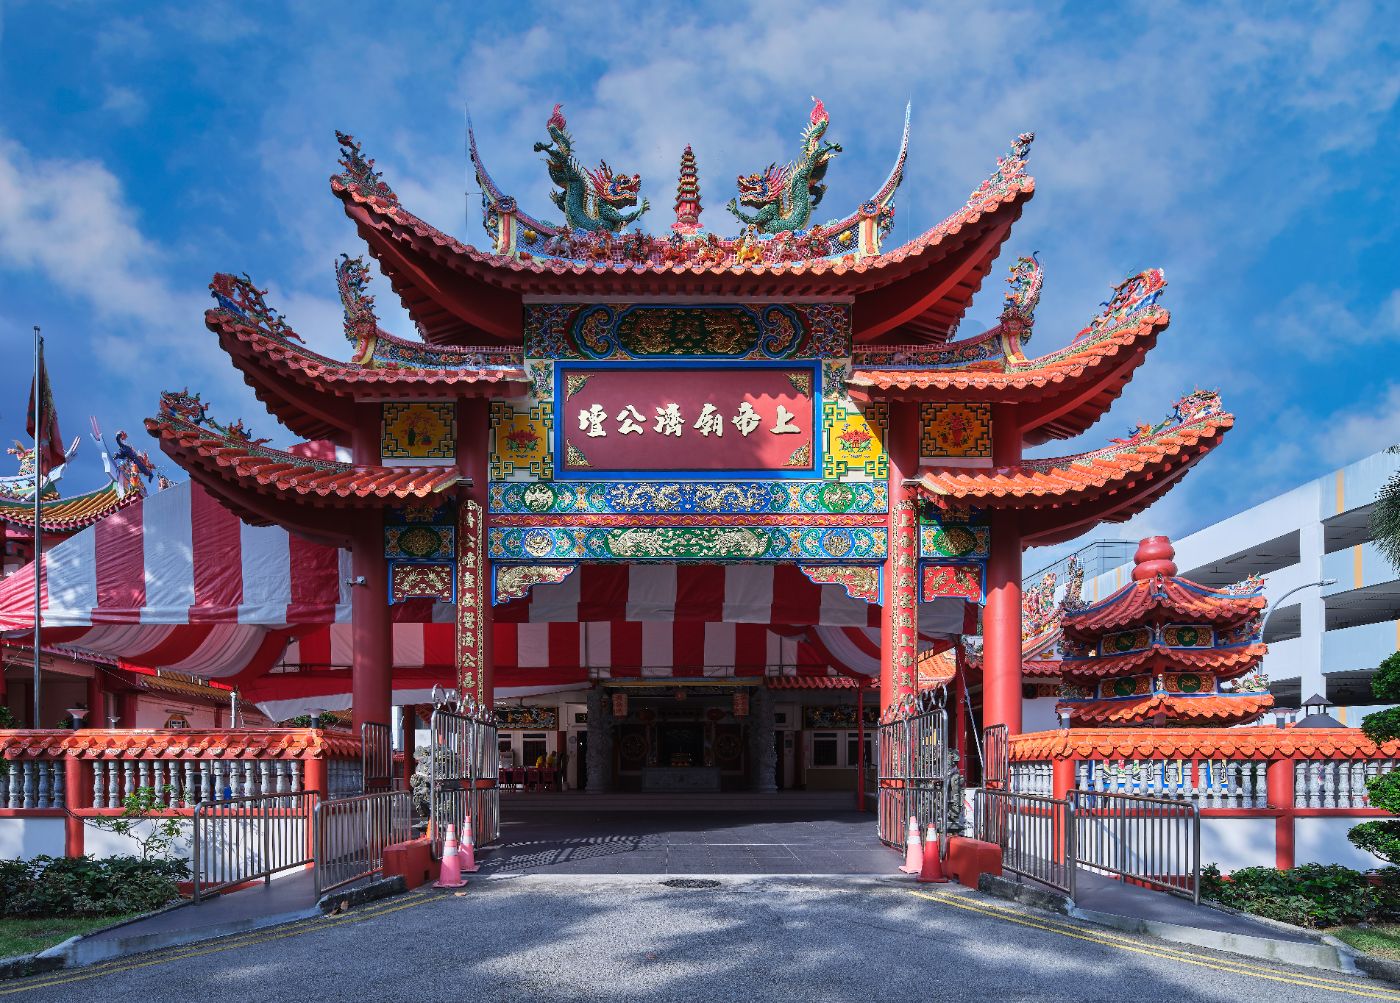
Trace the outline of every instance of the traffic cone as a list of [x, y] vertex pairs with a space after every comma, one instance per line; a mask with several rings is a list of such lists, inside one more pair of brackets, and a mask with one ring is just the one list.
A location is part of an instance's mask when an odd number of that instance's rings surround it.
[[444, 843], [443, 855], [440, 866], [440, 873], [439, 880], [434, 883], [433, 888], [461, 888], [468, 882], [462, 877], [455, 827], [449, 822]]
[[474, 854], [474, 838], [470, 814], [464, 815], [464, 834], [459, 849], [460, 870], [465, 873], [473, 873], [479, 871], [480, 867], [475, 861]]
[[923, 854], [919, 825], [915, 817], [911, 815], [908, 825], [906, 841], [906, 856], [905, 863], [899, 868], [902, 872], [910, 874], [919, 874], [922, 868]]
[[937, 834], [931, 824], [923, 847], [922, 866], [917, 879], [919, 883], [945, 883], [949, 880], [944, 871], [940, 854], [940, 846]]

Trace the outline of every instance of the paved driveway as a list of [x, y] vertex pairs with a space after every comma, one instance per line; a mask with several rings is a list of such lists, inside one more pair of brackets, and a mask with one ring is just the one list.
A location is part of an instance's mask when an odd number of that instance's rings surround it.
[[88, 999], [152, 1002], [211, 999], [256, 1003], [288, 1000], [453, 1001], [623, 1000], [647, 1003], [688, 1000], [796, 1000], [808, 1003], [843, 1000], [989, 1001], [1053, 1000], [1152, 1003], [1322, 1003], [1358, 999], [1400, 1000], [1400, 991], [1362, 978], [1291, 968], [1118, 934], [1014, 907], [965, 890], [881, 879], [750, 878], [721, 880], [716, 888], [672, 888], [657, 879], [553, 876], [477, 879], [462, 893], [414, 893], [345, 914], [87, 970], [61, 972], [17, 984], [0, 982], [0, 995], [41, 1003]]
[[592, 813], [521, 813], [503, 823], [500, 841], [479, 855], [484, 873], [586, 874], [605, 875], [640, 874], [891, 874], [901, 862], [900, 856], [877, 842], [874, 815], [855, 812], [820, 812], [814, 818], [792, 813], [634, 812]]

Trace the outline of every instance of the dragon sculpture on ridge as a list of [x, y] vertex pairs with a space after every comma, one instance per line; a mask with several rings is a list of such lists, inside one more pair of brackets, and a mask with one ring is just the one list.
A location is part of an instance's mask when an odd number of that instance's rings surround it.
[[[737, 177], [739, 197], [729, 201], [726, 208], [743, 223], [764, 234], [798, 231], [806, 227], [816, 206], [821, 202], [826, 190], [822, 180], [827, 170], [832, 154], [842, 152], [842, 146], [822, 140], [830, 120], [821, 100], [813, 97], [814, 105], [808, 125], [803, 133], [803, 147], [800, 159], [780, 168], [771, 163], [765, 171]], [[745, 213], [739, 205], [757, 209], [753, 214]]]
[[562, 190], [551, 194], [552, 200], [565, 214], [569, 229], [591, 232], [602, 230], [618, 233], [639, 219], [649, 208], [649, 201], [642, 197], [640, 209], [626, 214], [619, 209], [637, 204], [640, 187], [640, 175], [615, 174], [604, 160], [596, 171], [583, 168], [574, 155], [572, 139], [560, 104], [556, 104], [546, 125], [551, 142], [534, 144], [533, 151], [546, 153], [549, 176]]

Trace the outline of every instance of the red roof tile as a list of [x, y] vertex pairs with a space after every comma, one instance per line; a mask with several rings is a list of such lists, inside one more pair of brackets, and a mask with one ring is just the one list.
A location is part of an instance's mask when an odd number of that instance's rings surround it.
[[1270, 727], [1224, 728], [1150, 728], [1053, 731], [1017, 735], [1010, 738], [1010, 759], [1020, 762], [1043, 761], [1064, 758], [1215, 758], [1256, 759], [1295, 758], [1313, 759], [1340, 758], [1374, 759], [1400, 757], [1400, 740], [1376, 746], [1358, 729], [1281, 729]]
[[878, 682], [874, 680], [866, 681], [847, 676], [770, 676], [765, 679], [766, 688], [777, 690], [835, 690], [874, 689], [878, 688]]
[[1257, 643], [1234, 648], [1218, 649], [1205, 648], [1199, 649], [1171, 648], [1161, 644], [1136, 652], [1090, 658], [1064, 658], [1057, 664], [1067, 677], [1107, 678], [1153, 670], [1194, 670], [1209, 671], [1222, 678], [1228, 679], [1246, 673], [1256, 666], [1268, 649], [1263, 643]]
[[1092, 640], [1107, 632], [1152, 623], [1182, 620], [1191, 623], [1207, 623], [1222, 627], [1240, 624], [1261, 613], [1268, 603], [1262, 594], [1241, 594], [1222, 589], [1212, 589], [1179, 577], [1159, 577], [1148, 580], [1132, 582], [1098, 603], [1065, 614], [1061, 627], [1065, 634]]
[[75, 756], [85, 759], [121, 758], [172, 759], [305, 759], [360, 756], [360, 742], [353, 737], [335, 736], [316, 729], [214, 730], [175, 729], [171, 730], [93, 729], [75, 731], [23, 730], [0, 732], [0, 757], [7, 760]]
[[295, 497], [332, 504], [359, 501], [384, 504], [411, 498], [421, 498], [452, 487], [461, 481], [456, 466], [408, 467], [359, 466], [338, 461], [314, 459], [234, 439], [168, 414], [145, 421], [148, 431], [159, 439], [163, 450], [186, 469], [197, 467], [260, 492], [276, 496]]
[[1136, 699], [1105, 700], [1061, 703], [1058, 707], [1070, 711], [1072, 725], [1132, 725], [1150, 722], [1159, 715], [1169, 722], [1227, 725], [1248, 723], [1255, 720], [1274, 704], [1272, 694], [1256, 694], [1192, 696], [1186, 697], [1157, 694]]
[[[141, 498], [141, 492], [133, 491], [121, 496], [113, 483], [102, 488], [68, 498], [41, 501], [41, 520], [45, 532], [71, 532], [87, 527], [121, 508]], [[0, 522], [16, 524], [32, 529], [34, 518], [32, 503], [0, 500]]]

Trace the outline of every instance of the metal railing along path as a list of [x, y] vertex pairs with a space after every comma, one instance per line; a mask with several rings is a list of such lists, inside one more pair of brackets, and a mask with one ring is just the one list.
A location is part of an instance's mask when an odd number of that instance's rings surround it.
[[277, 872], [313, 863], [314, 851], [313, 829], [315, 808], [320, 799], [319, 791], [304, 791], [296, 793], [268, 794], [202, 802], [195, 807], [192, 822], [192, 868], [194, 901], [229, 887], [259, 879], [269, 881]]
[[381, 791], [347, 798], [321, 801], [315, 808], [315, 878], [317, 895], [378, 872], [382, 867], [385, 847], [413, 839], [414, 814], [410, 794], [405, 791]]
[[1070, 840], [1075, 867], [1095, 871], [1185, 897], [1199, 905], [1200, 843], [1200, 809], [1191, 799], [1094, 792], [1075, 789], [1068, 796], [1073, 823]]
[[1009, 743], [1007, 726], [1002, 724], [988, 726], [984, 730], [985, 755], [983, 759], [983, 787], [990, 789], [1005, 789], [1011, 787], [1012, 772], [1009, 762]]
[[949, 788], [953, 767], [949, 756], [947, 715], [938, 697], [922, 695], [906, 714], [880, 724], [878, 731], [878, 790], [877, 823], [879, 838], [889, 846], [904, 846], [907, 821], [914, 816], [921, 828], [932, 826], [939, 835], [941, 852], [945, 852], [949, 825]]
[[976, 792], [974, 830], [977, 839], [1002, 846], [1002, 869], [1021, 877], [1027, 877], [1072, 895], [1074, 887], [1073, 846], [1074, 831], [1070, 821], [1070, 805], [1065, 799], [1000, 790], [981, 789]]
[[440, 854], [448, 823], [454, 825], [460, 834], [465, 819], [470, 815], [475, 842], [480, 845], [492, 842], [499, 836], [498, 729], [489, 710], [472, 708], [463, 713], [436, 707], [430, 718], [429, 762], [430, 768], [429, 810], [434, 854]]
[[393, 789], [394, 758], [391, 727], [387, 724], [376, 722], [364, 722], [361, 726], [361, 793], [367, 793]]

